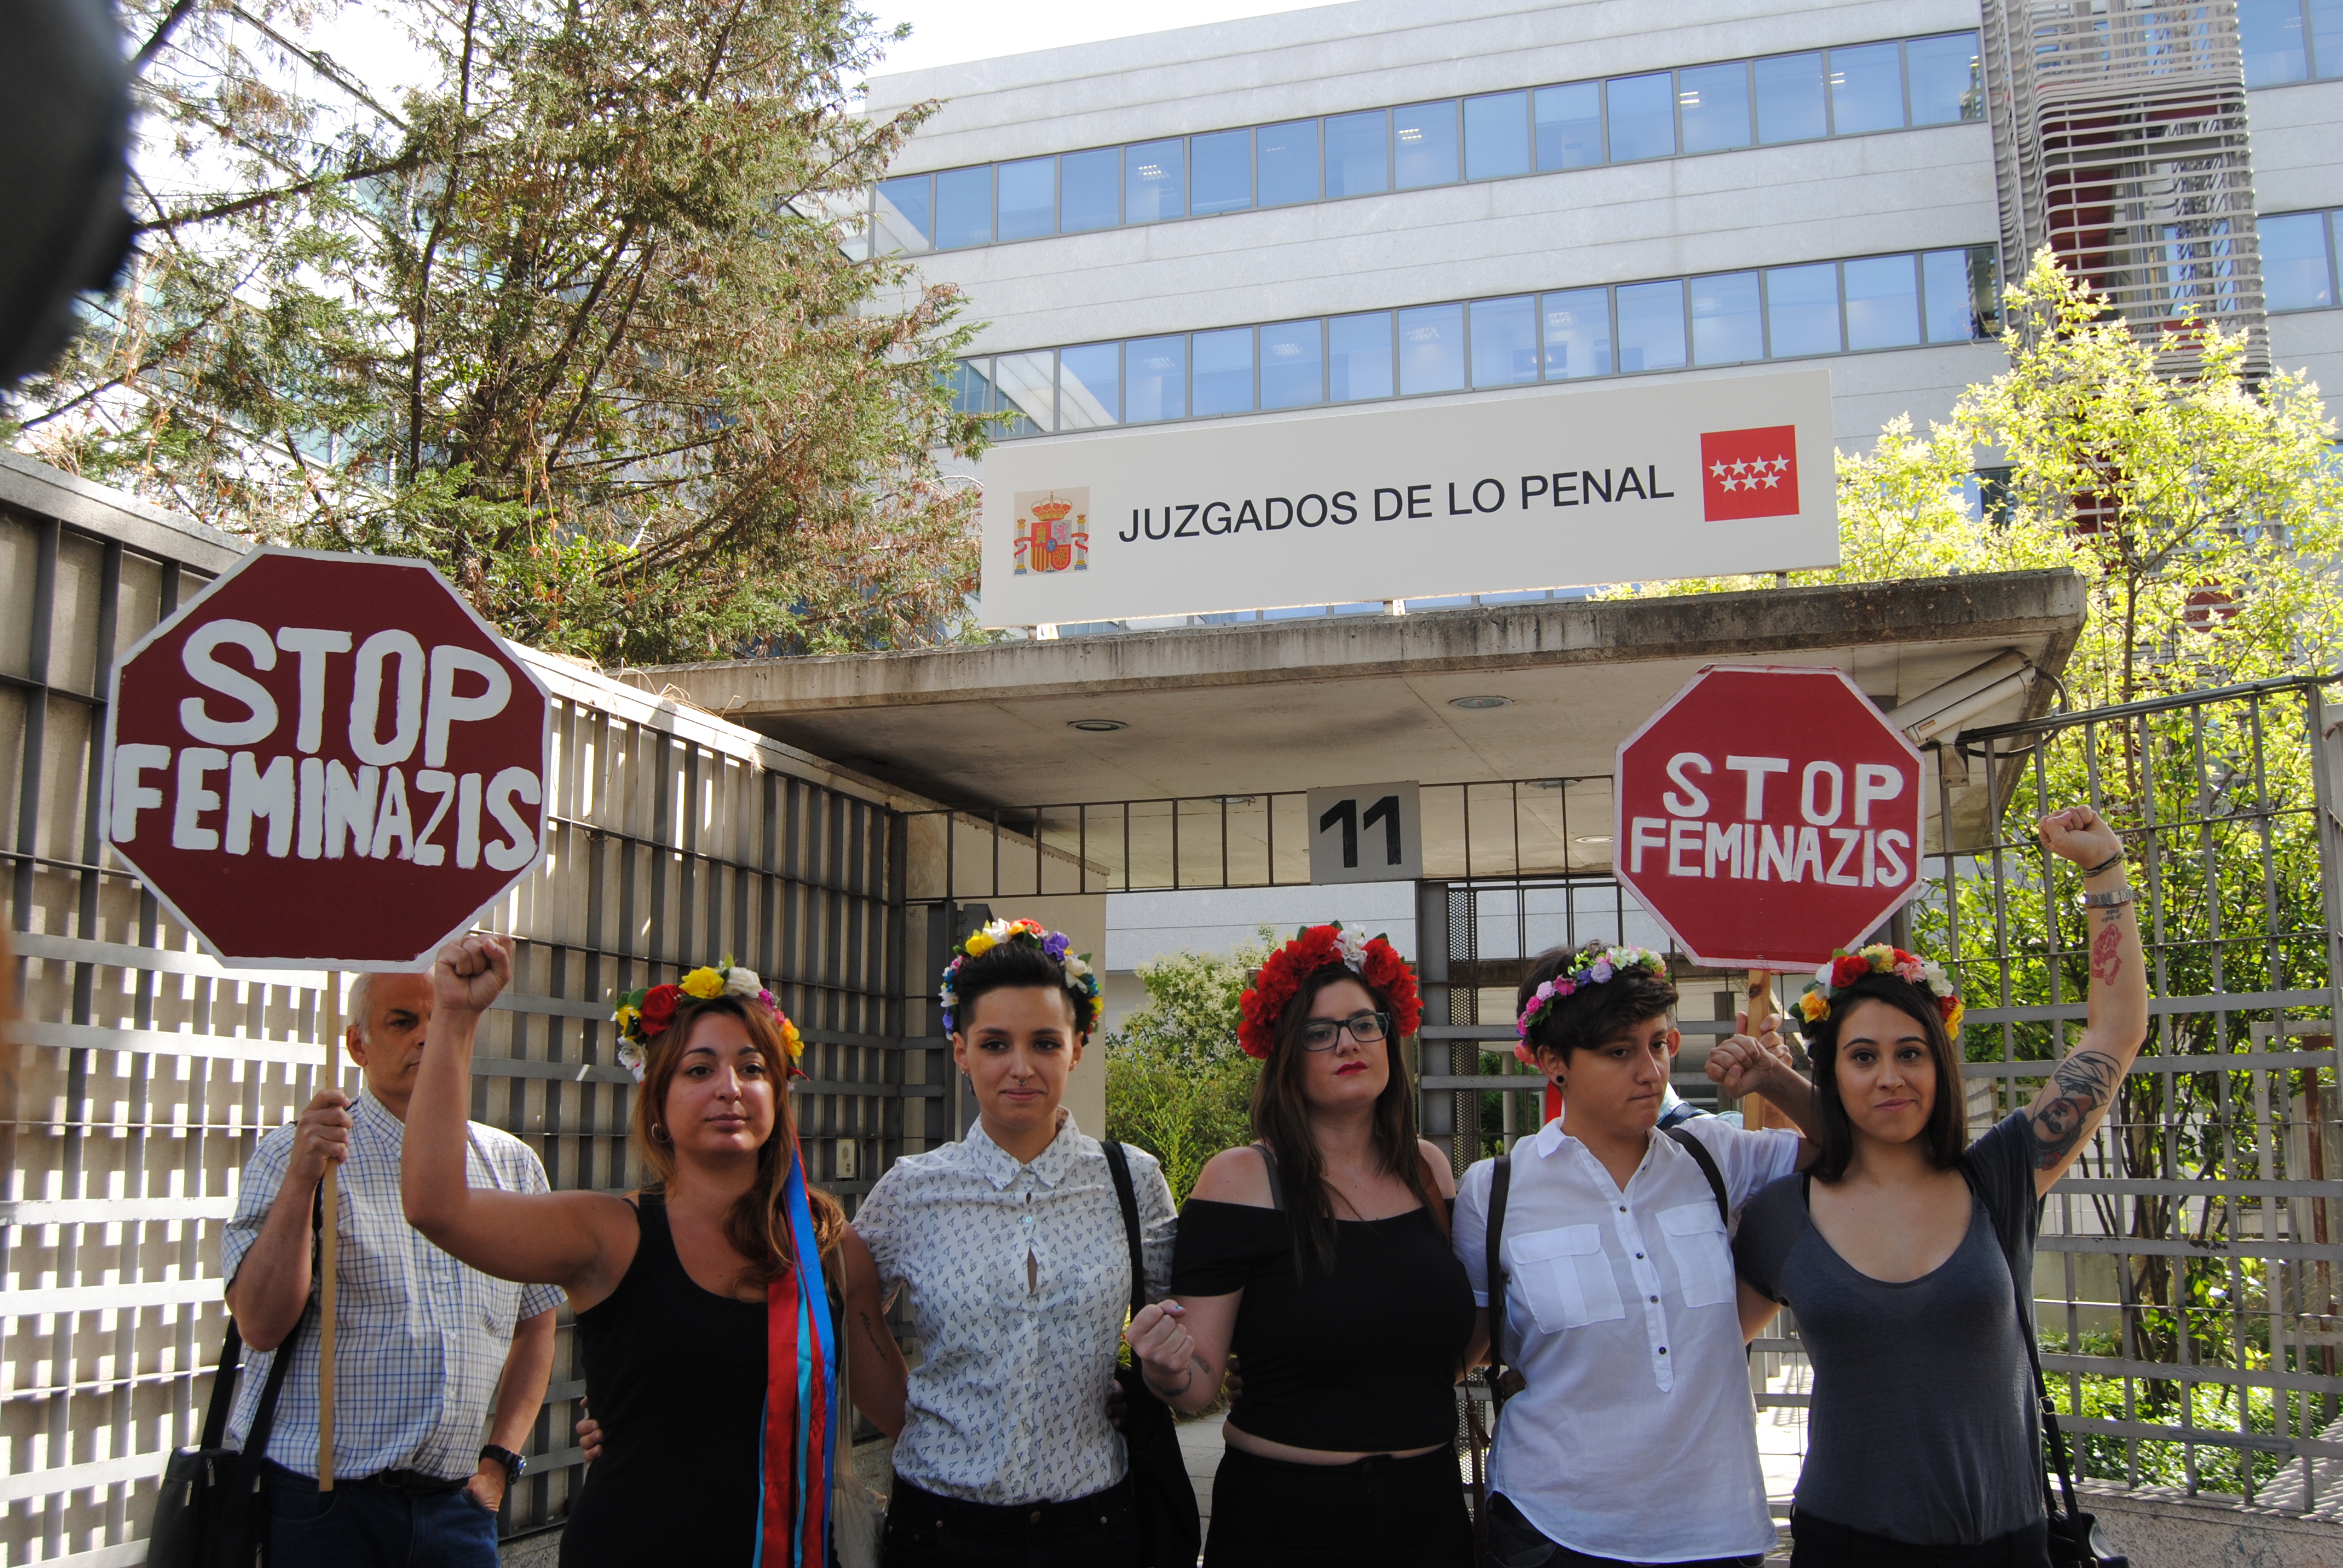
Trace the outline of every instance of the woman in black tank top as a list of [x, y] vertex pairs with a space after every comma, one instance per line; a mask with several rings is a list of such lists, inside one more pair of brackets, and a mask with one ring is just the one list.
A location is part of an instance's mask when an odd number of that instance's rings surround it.
[[1420, 1017], [1413, 974], [1382, 939], [1362, 944], [1335, 927], [1309, 928], [1265, 964], [1245, 1000], [1242, 1044], [1267, 1062], [1253, 1098], [1254, 1146], [1221, 1152], [1205, 1167], [1180, 1219], [1170, 1302], [1138, 1313], [1127, 1332], [1151, 1389], [1178, 1409], [1200, 1411], [1218, 1394], [1232, 1349], [1242, 1360], [1243, 1389], [1224, 1426], [1226, 1447], [1214, 1483], [1206, 1567], [1467, 1568], [1472, 1541], [1452, 1452], [1456, 1393], [1476, 1318], [1472, 1292], [1446, 1235], [1453, 1178], [1437, 1149], [1415, 1137], [1413, 1092], [1398, 1047]]
[[[761, 1557], [769, 1568], [823, 1568], [830, 1553], [820, 1528], [828, 1497], [776, 1495], [778, 1529], [761, 1519], [771, 1477], [759, 1469], [769, 1395], [793, 1447], [815, 1454], [813, 1493], [828, 1472], [829, 1451], [805, 1432], [816, 1407], [798, 1408], [794, 1379], [768, 1379], [769, 1325], [793, 1322], [814, 1261], [796, 1256], [797, 1238], [810, 1233], [826, 1287], [830, 1348], [814, 1365], [825, 1406], [836, 1391], [824, 1373], [843, 1341], [858, 1405], [891, 1435], [900, 1425], [906, 1367], [882, 1322], [874, 1266], [833, 1200], [791, 1181], [797, 1141], [781, 1081], [791, 1070], [793, 1030], [746, 970], [694, 971], [692, 993], [660, 986], [619, 1014], [629, 1045], [620, 1050], [641, 1081], [631, 1115], [635, 1151], [657, 1181], [632, 1201], [586, 1191], [521, 1195], [468, 1186], [465, 1169], [468, 1058], [478, 1019], [509, 977], [509, 959], [497, 939], [473, 935], [444, 950], [434, 971], [435, 1004], [406, 1130], [404, 1194], [409, 1222], [454, 1257], [503, 1279], [561, 1284], [577, 1312], [590, 1404], [610, 1433], [577, 1500], [561, 1547], [564, 1568], [669, 1562], [742, 1568]], [[769, 1288], [788, 1316], [769, 1317]], [[819, 1352], [800, 1342], [799, 1364]]]

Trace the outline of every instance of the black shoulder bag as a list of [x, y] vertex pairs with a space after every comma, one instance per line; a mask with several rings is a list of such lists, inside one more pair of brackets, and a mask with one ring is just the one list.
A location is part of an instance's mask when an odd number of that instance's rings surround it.
[[[1200, 1512], [1179, 1440], [1172, 1412], [1148, 1387], [1134, 1357], [1131, 1364], [1118, 1366], [1115, 1375], [1123, 1395], [1122, 1432], [1141, 1541], [1141, 1562], [1160, 1568], [1193, 1568], [1203, 1545]], [[1129, 1251], [1131, 1282], [1130, 1311], [1134, 1316], [1145, 1304], [1146, 1274], [1135, 1191], [1123, 1146], [1114, 1141], [1101, 1141], [1120, 1202]]]
[[[258, 1559], [263, 1538], [261, 1474], [278, 1398], [299, 1342], [316, 1311], [315, 1290], [298, 1322], [277, 1348], [241, 1452], [223, 1447], [239, 1375], [244, 1342], [232, 1314], [226, 1329], [198, 1447], [176, 1449], [167, 1461], [154, 1514], [146, 1560], [150, 1568], [250, 1568]], [[322, 1184], [313, 1201], [312, 1228], [313, 1248], [322, 1223]]]
[[[1996, 1219], [1996, 1231], [2006, 1262], [2010, 1264], [2018, 1330], [2025, 1342], [2046, 1446], [2060, 1486], [2054, 1493], [2046, 1473], [2044, 1480], [2050, 1562], [2057, 1568], [2130, 1568], [2127, 1556], [2118, 1553], [2100, 1536], [2097, 1517], [2079, 1509], [2065, 1440], [2041, 1365], [2038, 1344], [2025, 1292]], [[1984, 1202], [1966, 1158], [1959, 1169], [1980, 1204]]]

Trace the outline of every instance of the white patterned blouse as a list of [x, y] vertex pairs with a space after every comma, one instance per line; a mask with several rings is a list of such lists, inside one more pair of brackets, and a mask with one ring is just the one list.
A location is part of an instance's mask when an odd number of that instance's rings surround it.
[[[852, 1222], [875, 1258], [883, 1292], [907, 1283], [922, 1358], [910, 1376], [905, 1424], [893, 1458], [901, 1477], [935, 1494], [990, 1505], [1071, 1501], [1113, 1487], [1126, 1473], [1125, 1448], [1106, 1411], [1131, 1292], [1128, 1245], [1117, 1195], [1102, 1149], [1063, 1112], [1057, 1138], [1030, 1163], [1021, 1164], [974, 1125], [961, 1141], [899, 1161], [871, 1190]], [[1167, 1294], [1177, 1215], [1158, 1161], [1126, 1144], [1138, 1207], [1149, 1301]]]

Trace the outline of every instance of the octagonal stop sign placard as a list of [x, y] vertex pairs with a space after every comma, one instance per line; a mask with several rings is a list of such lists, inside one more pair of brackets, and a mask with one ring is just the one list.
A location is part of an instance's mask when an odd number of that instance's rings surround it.
[[232, 965], [387, 970], [417, 969], [541, 859], [548, 789], [549, 700], [543, 685], [436, 570], [422, 561], [271, 548], [255, 551], [128, 650], [113, 677], [104, 765], [105, 839], [215, 956]]
[[1917, 891], [1923, 811], [1920, 755], [1842, 671], [1832, 668], [1718, 666], [1704, 669], [1619, 748], [1614, 766], [1615, 872], [1697, 961], [1711, 968], [1809, 970], [1857, 941]]

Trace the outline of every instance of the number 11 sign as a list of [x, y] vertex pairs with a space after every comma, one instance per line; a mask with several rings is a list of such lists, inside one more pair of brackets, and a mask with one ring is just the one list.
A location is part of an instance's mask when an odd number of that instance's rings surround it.
[[1415, 879], [1423, 875], [1418, 785], [1408, 782], [1317, 789], [1308, 792], [1307, 824], [1311, 829], [1311, 881], [1319, 884]]

